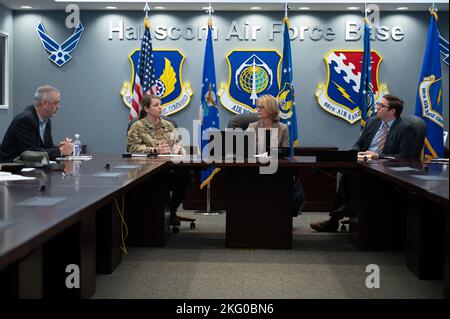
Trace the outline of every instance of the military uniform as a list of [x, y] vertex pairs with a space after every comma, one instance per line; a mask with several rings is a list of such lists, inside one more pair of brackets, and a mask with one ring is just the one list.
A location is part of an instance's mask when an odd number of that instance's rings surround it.
[[161, 118], [159, 122], [155, 125], [147, 120], [147, 118], [142, 118], [133, 124], [128, 132], [127, 141], [127, 148], [129, 152], [140, 153], [155, 153], [157, 147], [161, 144], [165, 144], [169, 145], [171, 149], [175, 149], [179, 148], [178, 154], [185, 155], [186, 151], [180, 143], [180, 137], [178, 131], [172, 123], [166, 120]]

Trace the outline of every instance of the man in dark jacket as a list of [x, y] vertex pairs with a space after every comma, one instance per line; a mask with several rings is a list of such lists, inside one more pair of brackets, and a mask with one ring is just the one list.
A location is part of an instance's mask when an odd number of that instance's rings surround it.
[[0, 162], [10, 162], [19, 156], [26, 150], [47, 152], [50, 158], [62, 156], [71, 155], [73, 148], [73, 143], [67, 138], [57, 146], [54, 145], [51, 133], [51, 117], [60, 109], [60, 94], [57, 89], [48, 85], [37, 88], [34, 97], [34, 104], [27, 107], [14, 118], [7, 130], [0, 148]]
[[[414, 150], [417, 137], [417, 133], [410, 124], [402, 120], [400, 116], [403, 110], [403, 101], [398, 97], [391, 95], [384, 95], [381, 103], [376, 104], [377, 110], [376, 117], [369, 118], [358, 140], [352, 148], [359, 151], [358, 158], [376, 159], [380, 157], [388, 157], [409, 159], [413, 157]], [[311, 223], [310, 226], [317, 231], [322, 232], [329, 232], [336, 231], [338, 227], [340, 219], [347, 215], [345, 203], [347, 195], [345, 190], [345, 186], [347, 178], [347, 174], [343, 174], [339, 182], [338, 191], [336, 195], [335, 208], [330, 214], [331, 219], [321, 222]]]

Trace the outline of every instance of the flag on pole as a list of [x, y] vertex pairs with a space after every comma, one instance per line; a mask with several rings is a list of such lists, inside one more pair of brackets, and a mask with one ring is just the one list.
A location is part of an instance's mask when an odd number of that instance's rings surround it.
[[133, 97], [130, 112], [130, 121], [139, 117], [139, 113], [142, 108], [141, 103], [142, 98], [147, 94], [153, 94], [153, 91], [155, 83], [155, 72], [152, 48], [152, 43], [150, 31], [150, 26], [147, 16], [144, 21], [144, 26], [145, 30], [143, 35], [138, 63], [138, 68], [135, 77], [133, 89]]
[[[214, 58], [212, 34], [212, 20], [208, 19], [208, 27], [205, 52], [204, 57], [202, 84], [200, 119], [201, 119], [201, 151], [208, 144], [209, 140], [202, 137], [207, 137], [206, 131], [213, 129], [220, 129], [216, 82]], [[220, 171], [220, 168], [210, 167], [209, 168], [201, 171], [201, 182], [200, 189], [202, 189], [209, 184], [215, 174]]]
[[359, 95], [359, 106], [361, 114], [361, 130], [365, 127], [367, 118], [371, 117], [373, 113], [374, 109], [374, 98], [372, 82], [371, 74], [372, 72], [371, 58], [370, 39], [370, 27], [366, 18], [364, 21], [364, 47], [362, 64], [360, 84]]
[[429, 27], [426, 46], [420, 75], [416, 100], [416, 104], [415, 115], [421, 117], [425, 120], [427, 127], [425, 140], [424, 155], [425, 158], [438, 158], [443, 157], [444, 150], [443, 137], [443, 128], [442, 99], [442, 88], [441, 65], [439, 41], [439, 36], [437, 24], [438, 16], [434, 7], [431, 12]]
[[289, 20], [287, 16], [283, 19], [284, 27], [284, 39], [283, 50], [280, 91], [278, 94], [277, 98], [280, 110], [280, 121], [288, 126], [290, 149], [290, 157], [292, 158], [294, 154], [293, 146], [299, 144], [297, 121], [295, 98], [293, 83], [291, 49], [289, 33]]

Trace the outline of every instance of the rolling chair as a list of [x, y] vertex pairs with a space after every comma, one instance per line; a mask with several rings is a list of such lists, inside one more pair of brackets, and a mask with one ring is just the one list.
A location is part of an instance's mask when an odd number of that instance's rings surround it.
[[420, 159], [424, 145], [425, 138], [426, 132], [426, 123], [423, 119], [423, 118], [410, 114], [405, 114], [401, 116], [401, 118], [412, 125], [416, 132], [416, 139], [415, 148], [412, 154], [412, 158], [415, 159]]
[[228, 128], [240, 128], [245, 131], [248, 127], [250, 123], [258, 121], [259, 119], [258, 115], [255, 113], [246, 113], [242, 114], [238, 114], [233, 116], [228, 123]]
[[[172, 226], [172, 232], [174, 233], [178, 233], [181, 222], [190, 222], [190, 229], [195, 229], [195, 223], [196, 219], [187, 217], [179, 216], [177, 214], [177, 218], [176, 220]], [[175, 127], [176, 128], [178, 127], [177, 123], [172, 119], [168, 117], [164, 116], [161, 116], [161, 118], [166, 120], [172, 123]], [[131, 127], [138, 119], [134, 119], [128, 123], [127, 128], [127, 133]], [[167, 205], [170, 201], [170, 193], [169, 191], [168, 196]], [[189, 152], [193, 152], [192, 145], [189, 149]], [[127, 152], [129, 151], [127, 147]]]

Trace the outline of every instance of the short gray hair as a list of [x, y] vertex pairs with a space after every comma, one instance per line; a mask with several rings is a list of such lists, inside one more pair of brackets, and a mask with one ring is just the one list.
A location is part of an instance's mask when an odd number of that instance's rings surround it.
[[52, 86], [48, 85], [44, 85], [37, 88], [35, 93], [34, 96], [34, 105], [36, 106], [40, 104], [41, 102], [45, 101], [49, 101], [51, 93], [54, 92], [58, 93], [59, 95], [59, 91], [55, 88]]

